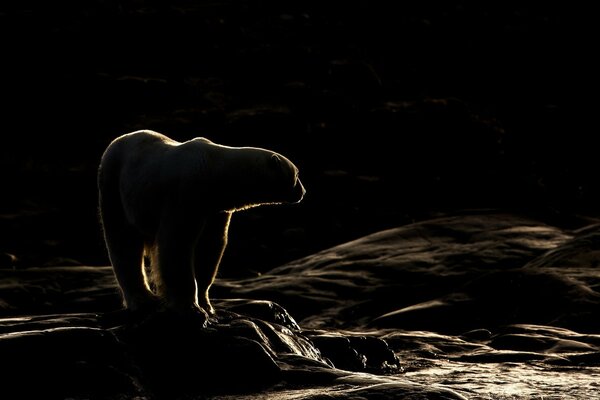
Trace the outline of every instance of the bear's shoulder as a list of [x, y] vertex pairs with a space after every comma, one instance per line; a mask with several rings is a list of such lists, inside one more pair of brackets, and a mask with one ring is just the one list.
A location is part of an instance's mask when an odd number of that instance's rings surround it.
[[192, 142], [204, 144], [210, 145], [214, 145], [216, 144], [207, 138], [203, 137], [197, 137], [190, 140], [190, 142]]

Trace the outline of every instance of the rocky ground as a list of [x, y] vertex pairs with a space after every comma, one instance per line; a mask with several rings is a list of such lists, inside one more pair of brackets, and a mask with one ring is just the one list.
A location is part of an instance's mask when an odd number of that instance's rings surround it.
[[118, 310], [119, 298], [110, 267], [67, 266], [0, 271], [2, 316], [0, 320], [3, 388], [5, 392], [61, 398], [138, 398], [351, 399], [357, 398], [476, 399], [587, 398], [598, 391], [600, 297], [598, 290], [597, 256], [600, 234], [596, 224], [571, 232], [530, 219], [503, 214], [482, 214], [445, 217], [385, 230], [305, 257], [251, 278], [218, 280], [213, 290], [218, 315], [207, 326], [168, 315], [136, 316]]

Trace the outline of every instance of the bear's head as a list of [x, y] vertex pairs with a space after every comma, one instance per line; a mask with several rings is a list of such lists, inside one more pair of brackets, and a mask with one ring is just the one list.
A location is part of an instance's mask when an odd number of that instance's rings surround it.
[[243, 191], [250, 196], [249, 201], [243, 208], [253, 207], [265, 204], [274, 204], [299, 203], [306, 192], [298, 175], [298, 168], [289, 160], [280, 154], [270, 150], [255, 148], [244, 148], [244, 152], [255, 161], [245, 166], [247, 170], [245, 174], [246, 180], [243, 184], [247, 189]]
[[279, 193], [273, 194], [277, 197], [281, 196], [278, 201], [284, 203], [299, 203], [303, 198], [306, 192], [305, 188], [299, 178], [299, 173], [298, 168], [289, 160], [280, 154], [274, 153], [268, 159], [269, 168], [273, 174], [273, 180], [275, 183], [275, 188], [281, 185], [277, 190]]
[[243, 209], [266, 204], [298, 203], [302, 200], [306, 191], [299, 177], [299, 170], [289, 159], [278, 153], [269, 150], [257, 148], [239, 148], [239, 151], [243, 152], [245, 156], [239, 158], [253, 161], [249, 163], [245, 162], [241, 168], [246, 169], [240, 175], [244, 179], [237, 184], [245, 199], [242, 205], [234, 208]]

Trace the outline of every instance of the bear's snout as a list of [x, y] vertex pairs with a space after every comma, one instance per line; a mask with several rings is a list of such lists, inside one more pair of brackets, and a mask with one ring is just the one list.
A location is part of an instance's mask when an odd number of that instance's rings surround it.
[[292, 199], [290, 200], [294, 203], [298, 203], [301, 202], [306, 192], [306, 190], [299, 179], [298, 179], [295, 185], [294, 184]]

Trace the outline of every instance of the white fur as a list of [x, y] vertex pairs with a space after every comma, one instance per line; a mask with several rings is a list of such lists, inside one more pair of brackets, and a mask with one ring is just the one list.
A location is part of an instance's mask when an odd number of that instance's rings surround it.
[[[182, 311], [203, 309], [210, 313], [214, 312], [208, 297], [208, 291], [215, 277], [226, 244], [229, 221], [233, 212], [265, 204], [300, 202], [305, 191], [298, 177], [298, 169], [285, 157], [269, 150], [251, 147], [229, 147], [216, 144], [203, 137], [180, 143], [156, 132], [144, 130], [120, 136], [109, 145], [102, 157], [99, 170], [98, 181], [101, 219], [109, 255], [127, 307], [135, 310], [159, 301], [167, 307]], [[146, 276], [143, 264], [144, 254], [150, 261], [150, 277]]]

